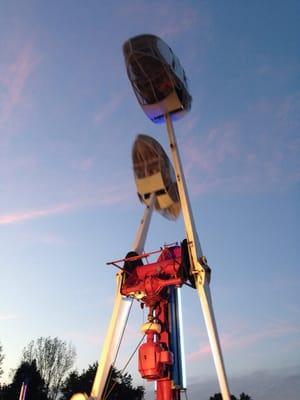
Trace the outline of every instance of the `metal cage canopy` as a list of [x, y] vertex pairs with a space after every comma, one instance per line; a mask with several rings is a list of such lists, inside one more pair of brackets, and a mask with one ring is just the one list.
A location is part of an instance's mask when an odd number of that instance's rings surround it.
[[192, 99], [188, 89], [186, 74], [178, 59], [169, 46], [161, 39], [155, 35], [145, 34], [131, 38], [123, 44], [123, 50], [128, 76], [140, 105], [145, 113], [153, 122], [158, 123], [164, 122], [164, 117], [167, 112], [175, 119], [181, 118], [184, 114], [190, 110]]
[[167, 155], [161, 145], [153, 138], [147, 135], [141, 134], [136, 137], [132, 150], [132, 156], [134, 175], [140, 201], [148, 205], [150, 201], [151, 194], [155, 193], [155, 201], [154, 205], [155, 209], [165, 217], [174, 220], [180, 215], [180, 203], [175, 174], [173, 167]]

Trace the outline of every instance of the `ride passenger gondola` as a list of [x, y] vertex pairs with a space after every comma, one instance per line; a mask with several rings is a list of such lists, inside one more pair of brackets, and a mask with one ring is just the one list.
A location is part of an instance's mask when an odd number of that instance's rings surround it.
[[123, 46], [123, 50], [128, 76], [140, 105], [147, 116], [155, 123], [159, 123], [164, 121], [164, 117], [167, 113], [171, 115], [172, 119], [176, 119], [181, 118], [184, 114], [190, 110], [192, 99], [188, 89], [186, 74], [178, 59], [169, 46], [161, 39], [154, 35], [146, 34], [134, 37], [125, 42]]

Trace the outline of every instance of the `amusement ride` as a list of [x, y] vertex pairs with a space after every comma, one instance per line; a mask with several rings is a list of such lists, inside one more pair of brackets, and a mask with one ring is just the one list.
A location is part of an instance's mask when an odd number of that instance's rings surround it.
[[[178, 59], [169, 46], [161, 39], [154, 35], [147, 34], [134, 37], [124, 43], [123, 50], [128, 77], [140, 105], [148, 118], [155, 123], [166, 123], [169, 145], [172, 156], [173, 166], [161, 145], [153, 138], [147, 135], [138, 135], [133, 145], [132, 156], [134, 175], [139, 199], [146, 206], [138, 229], [133, 247], [125, 258], [107, 263], [117, 267], [119, 271], [116, 276], [117, 285], [114, 306], [95, 377], [90, 395], [79, 393], [72, 396], [72, 400], [106, 400], [105, 392], [112, 368], [117, 356], [133, 301], [138, 301], [148, 312], [147, 320], [143, 323], [141, 330], [144, 335], [138, 349], [138, 369], [141, 377], [149, 381], [155, 381], [156, 400], [180, 400], [187, 387], [185, 369], [181, 299], [181, 286], [187, 285], [198, 294], [201, 304], [218, 379], [223, 400], [230, 400], [230, 393], [211, 299], [210, 286], [211, 270], [202, 251], [195, 224], [173, 125], [173, 121], [183, 117], [191, 108], [192, 98], [188, 89], [186, 74]], [[182, 210], [186, 238], [179, 244], [165, 245], [159, 251], [150, 253], [143, 252], [153, 210], [157, 211], [168, 219], [176, 219]], [[157, 258], [154, 262], [149, 262], [149, 256]]]

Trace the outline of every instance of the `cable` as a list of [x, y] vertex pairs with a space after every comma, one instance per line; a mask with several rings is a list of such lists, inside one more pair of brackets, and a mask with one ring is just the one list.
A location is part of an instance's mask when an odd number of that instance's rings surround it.
[[115, 364], [120, 348], [124, 335], [125, 331], [128, 321], [130, 313], [133, 303], [133, 301], [132, 300], [130, 307], [126, 320], [124, 329], [121, 336], [116, 353], [116, 355], [111, 365], [111, 367], [108, 375], [106, 380], [106, 384], [104, 388], [104, 392], [101, 399], [106, 400], [108, 396], [109, 395], [105, 396], [108, 389], [108, 384], [112, 376], [113, 368]]
[[[133, 352], [130, 356], [128, 360], [125, 364], [123, 368], [120, 372], [120, 374], [123, 374], [125, 370], [131, 361], [136, 352], [143, 341], [146, 335], [146, 333], [144, 333], [144, 334], [138, 343]], [[105, 398], [104, 395], [102, 400], [108, 400], [108, 396], [110, 395], [112, 391], [115, 387], [117, 383], [116, 380], [114, 383], [107, 394]], [[152, 324], [152, 322], [149, 327], [150, 328]], [[111, 370], [112, 372], [112, 369]]]
[[188, 400], [187, 389], [184, 390], [186, 400]]

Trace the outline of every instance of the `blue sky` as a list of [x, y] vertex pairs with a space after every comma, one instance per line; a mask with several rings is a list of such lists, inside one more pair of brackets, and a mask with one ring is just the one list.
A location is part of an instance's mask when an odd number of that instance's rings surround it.
[[[4, 380], [9, 381], [9, 370], [17, 366], [22, 348], [32, 339], [41, 336], [57, 336], [74, 344], [77, 350], [77, 367], [81, 370], [98, 358], [113, 304], [115, 271], [104, 265], [107, 261], [123, 257], [131, 247], [143, 209], [136, 196], [131, 164], [131, 146], [137, 133], [153, 135], [168, 150], [165, 128], [148, 121], [137, 103], [127, 78], [121, 48], [124, 41], [136, 34], [153, 33], [162, 37], [180, 58], [189, 79], [193, 102], [191, 113], [175, 124], [201, 244], [213, 271], [211, 289], [228, 373], [233, 394], [243, 390], [262, 400], [277, 396], [294, 399], [299, 388], [300, 344], [299, 202], [300, 96], [299, 3], [295, 1], [219, 1], [87, 1], [40, 2], [2, 1], [0, 7], [0, 263], [1, 276], [0, 307], [0, 338], [6, 355]], [[191, 386], [191, 400], [219, 391], [199, 302], [194, 291], [184, 289], [183, 302], [188, 381]], [[146, 246], [149, 251], [185, 237], [182, 220], [173, 223], [154, 215]], [[120, 368], [140, 338], [141, 311], [136, 307], [129, 323], [127, 338], [118, 362]], [[130, 370], [140, 384], [133, 361]]]

